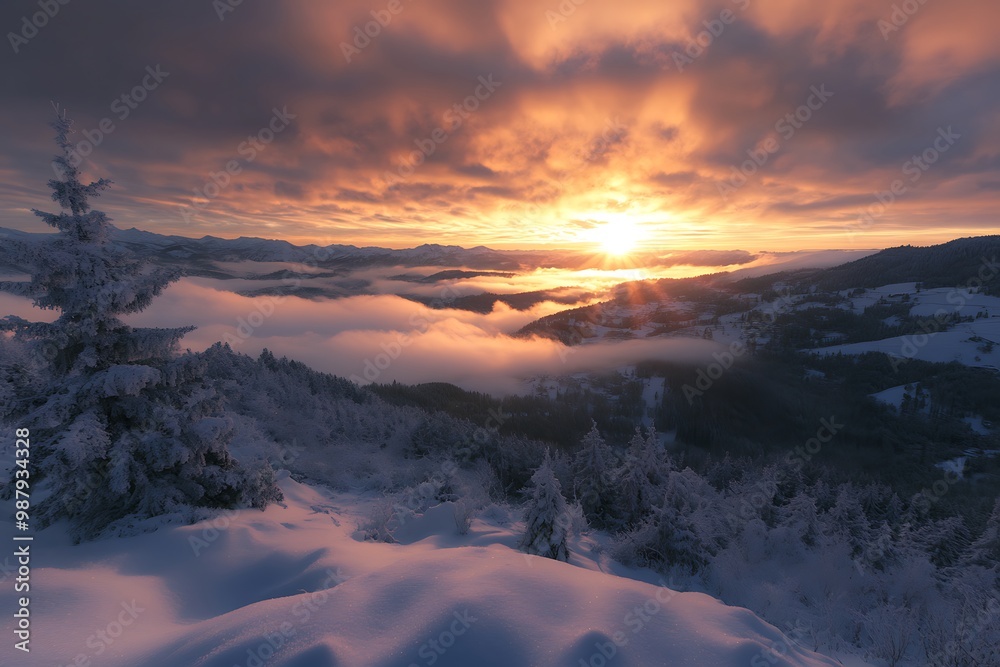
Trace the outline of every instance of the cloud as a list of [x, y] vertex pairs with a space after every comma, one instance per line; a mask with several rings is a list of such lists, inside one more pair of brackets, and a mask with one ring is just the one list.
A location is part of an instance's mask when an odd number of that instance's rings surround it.
[[[449, 308], [433, 309], [402, 297], [398, 293], [445, 299], [455, 295], [489, 292], [510, 293], [559, 288], [559, 295], [574, 294], [580, 306], [597, 302], [610, 287], [631, 279], [686, 275], [712, 265], [742, 266], [735, 275], [757, 275], [790, 268], [839, 264], [866, 252], [761, 253], [753, 256], [744, 251], [676, 253], [660, 266], [621, 270], [540, 268], [520, 272], [515, 277], [489, 276], [442, 281], [438, 284], [419, 284], [389, 279], [400, 272], [435, 274], [442, 267], [370, 267], [333, 278], [314, 278], [304, 284], [333, 286], [349, 280], [373, 293], [350, 293], [339, 299], [307, 299], [289, 296], [247, 297], [235, 292], [282, 284], [281, 280], [219, 279], [188, 276], [168, 286], [148, 310], [125, 318], [130, 325], [141, 327], [196, 326], [182, 341], [181, 347], [198, 351], [222, 341], [238, 351], [256, 356], [265, 348], [321, 370], [363, 382], [450, 382], [471, 389], [501, 394], [525, 391], [524, 379], [544, 374], [555, 375], [606, 371], [650, 359], [695, 363], [708, 360], [720, 347], [710, 341], [660, 338], [598, 343], [569, 347], [551, 339], [512, 337], [514, 333], [533, 321], [573, 306], [544, 300], [522, 311], [498, 302], [488, 314]], [[35, 321], [51, 321], [57, 314], [32, 307], [28, 300], [0, 292], [0, 311]], [[289, 262], [219, 262], [220, 267], [234, 275], [267, 274], [280, 270], [308, 268]]]
[[155, 308], [127, 318], [133, 326], [175, 326], [188, 323], [199, 327], [183, 339], [182, 347], [201, 351], [218, 341], [229, 342], [235, 350], [256, 356], [264, 348], [303, 362], [313, 368], [362, 381], [421, 383], [433, 381], [451, 382], [469, 389], [505, 394], [524, 391], [522, 379], [539, 375], [608, 370], [651, 358], [695, 362], [720, 348], [707, 340], [655, 340], [587, 345], [570, 348], [550, 339], [510, 337], [511, 333], [537, 318], [565, 308], [546, 302], [521, 313], [499, 303], [491, 314], [480, 314], [454, 310], [433, 310], [392, 295], [363, 296], [318, 302], [292, 297], [274, 299], [248, 298], [183, 280], [171, 286], [157, 300]]
[[746, 251], [738, 250], [729, 251], [713, 250], [702, 250], [673, 253], [669, 254], [660, 259], [660, 264], [666, 267], [682, 265], [705, 267], [720, 267], [734, 265], [746, 264], [755, 260], [757, 256]]
[[[0, 312], [5, 316], [15, 316], [29, 321], [48, 322], [54, 321], [58, 316], [58, 312], [51, 310], [44, 310], [34, 307], [29, 300], [22, 297], [15, 296], [6, 292], [0, 292]], [[17, 280], [21, 277], [16, 277], [12, 280]]]
[[[67, 5], [23, 48], [0, 62], [8, 88], [0, 118], [12, 131], [0, 138], [0, 225], [38, 229], [26, 208], [46, 206], [51, 133], [40, 121], [57, 99], [98, 144], [84, 164], [88, 174], [112, 177], [118, 185], [101, 202], [121, 225], [189, 235], [258, 236], [405, 246], [446, 238], [462, 245], [579, 245], [584, 237], [571, 221], [625, 215], [651, 230], [650, 242], [668, 249], [741, 246], [756, 250], [830, 246], [871, 247], [915, 238], [934, 241], [991, 230], [1000, 193], [979, 184], [998, 180], [1000, 139], [996, 124], [1000, 45], [992, 34], [1000, 6], [975, 0], [922, 4], [915, 14], [893, 19], [893, 5], [843, 0], [808, 5], [790, 0], [634, 0], [623, 6], [597, 2], [540, 4], [531, 0], [425, 0], [408, 4], [347, 62], [343, 49], [380, 8], [366, 1], [242, 3], [220, 21], [212, 2], [181, 0], [157, 6], [112, 0]], [[863, 202], [889, 187], [907, 160], [925, 150], [939, 126], [954, 126], [963, 139], [863, 234], [846, 233]], [[836, 94], [728, 199], [721, 198], [717, 185], [806, 100], [811, 86], [824, 84]], [[145, 66], [160, 64], [171, 75], [122, 119], [113, 103], [141, 81]], [[275, 108], [288, 110], [296, 119], [249, 160], [240, 146], [267, 126]], [[232, 160], [240, 169], [190, 221], [180, 215], [196, 190], [220, 180]], [[38, 8], [34, 0], [14, 0], [0, 6], [0, 24], [12, 29]], [[727, 9], [734, 19], [702, 47], [690, 46]], [[480, 78], [492, 76], [500, 84], [483, 100]], [[95, 134], [103, 117], [113, 121], [114, 132]], [[391, 187], [385, 176], [414, 170]], [[695, 54], [682, 68], [677, 54]]]

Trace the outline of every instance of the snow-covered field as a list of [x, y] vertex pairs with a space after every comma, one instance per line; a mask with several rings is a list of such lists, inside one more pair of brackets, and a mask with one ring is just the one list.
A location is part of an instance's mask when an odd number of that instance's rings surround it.
[[882, 391], [870, 395], [878, 401], [893, 406], [898, 409], [901, 408], [904, 396], [908, 393], [912, 395], [912, 391], [907, 392], [905, 384], [900, 386], [891, 387]]
[[902, 359], [913, 359], [932, 362], [956, 362], [971, 366], [1000, 369], [1000, 345], [984, 346], [985, 341], [1000, 341], [1000, 318], [990, 318], [960, 324], [946, 331], [900, 336], [879, 340], [817, 348], [812, 351], [822, 354], [862, 354], [866, 352], [880, 352]]
[[[974, 316], [981, 311], [988, 314], [1000, 314], [1000, 297], [991, 296], [952, 288], [937, 288], [917, 290], [915, 282], [886, 285], [866, 290], [864, 294], [850, 297], [854, 312], [860, 313], [866, 308], [876, 304], [880, 299], [895, 300], [899, 299], [904, 295], [908, 295], [909, 301], [913, 306], [910, 311], [911, 316], [932, 317], [940, 310]], [[846, 296], [851, 290], [842, 293]]]
[[[283, 506], [225, 514], [197, 525], [167, 527], [151, 534], [71, 545], [58, 525], [41, 532], [35, 540], [31, 583], [32, 637], [30, 659], [16, 655], [8, 640], [0, 652], [0, 665], [99, 665], [103, 667], [277, 667], [458, 665], [463, 666], [651, 666], [734, 667], [754, 664], [815, 666], [838, 664], [801, 648], [747, 610], [729, 607], [701, 593], [676, 593], [650, 571], [628, 569], [606, 559], [593, 536], [574, 539], [570, 564], [522, 554], [514, 548], [521, 526], [495, 506], [460, 536], [450, 503], [433, 508], [398, 528], [399, 544], [358, 540], [357, 528], [376, 500], [299, 483], [284, 475], [280, 485], [286, 497]], [[14, 609], [12, 586], [2, 587], [0, 605]], [[3, 635], [12, 637], [12, 618], [5, 615]]]
[[[812, 350], [821, 354], [862, 354], [868, 352], [881, 352], [900, 359], [914, 359], [932, 362], [956, 362], [971, 366], [983, 367], [1000, 370], [1000, 298], [951, 288], [940, 288], [917, 291], [915, 283], [899, 283], [866, 290], [864, 294], [850, 297], [848, 307], [859, 313], [883, 299], [890, 302], [905, 302], [911, 304], [910, 316], [927, 319], [926, 332], [874, 341], [828, 346]], [[965, 322], [945, 331], [940, 331], [935, 317], [954, 315], [978, 318], [971, 322]]]
[[[913, 385], [898, 385], [870, 395], [880, 402], [894, 407], [898, 410], [903, 409], [904, 399], [908, 395], [910, 400], [916, 402], [917, 398], [917, 388]], [[929, 392], [922, 390], [920, 397], [925, 401], [920, 411], [924, 413], [929, 413], [929, 407], [931, 400]]]

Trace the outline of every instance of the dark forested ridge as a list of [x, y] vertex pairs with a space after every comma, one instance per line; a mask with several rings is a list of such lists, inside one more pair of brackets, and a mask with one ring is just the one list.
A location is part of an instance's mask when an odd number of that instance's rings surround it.
[[740, 280], [733, 285], [736, 289], [748, 291], [759, 291], [780, 280], [800, 288], [814, 286], [818, 289], [828, 291], [876, 287], [889, 284], [916, 282], [926, 288], [966, 286], [971, 281], [982, 280], [982, 293], [995, 295], [1000, 293], [1000, 234], [957, 239], [943, 244], [923, 247], [907, 245], [886, 249], [872, 255], [834, 267], [818, 270], [802, 270]]

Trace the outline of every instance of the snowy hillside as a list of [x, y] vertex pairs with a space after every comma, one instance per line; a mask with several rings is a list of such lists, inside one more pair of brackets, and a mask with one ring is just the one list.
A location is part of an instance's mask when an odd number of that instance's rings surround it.
[[[814, 351], [823, 354], [862, 354], [868, 352], [881, 352], [901, 360], [914, 359], [935, 362], [957, 362], [965, 365], [1000, 370], [1000, 297], [971, 292], [958, 291], [953, 288], [920, 289], [913, 282], [881, 286], [851, 298], [849, 303], [854, 312], [861, 312], [879, 302], [891, 302], [909, 305], [909, 315], [919, 319], [924, 323], [920, 330], [911, 334], [864, 342], [822, 347]], [[935, 318], [954, 313], [970, 319], [947, 329], [935, 322]]]
[[[838, 664], [805, 650], [746, 610], [728, 607], [703, 594], [673, 592], [654, 572], [613, 567], [619, 575], [604, 573], [609, 561], [590, 552], [594, 538], [575, 542], [570, 564], [518, 553], [514, 547], [520, 526], [494, 506], [493, 520], [476, 519], [466, 535], [458, 535], [451, 504], [436, 506], [399, 529], [404, 544], [359, 541], [356, 529], [374, 502], [369, 498], [331, 492], [283, 477], [280, 483], [286, 502], [263, 511], [231, 512], [192, 526], [166, 528], [152, 534], [70, 546], [59, 524], [41, 533], [34, 544], [45, 557], [33, 574], [41, 584], [32, 602], [37, 640], [30, 664], [97, 664], [108, 667], [225, 667], [266, 664], [274, 667], [456, 665], [578, 666], [585, 665], [734, 667], [747, 665], [816, 666]], [[13, 606], [10, 587], [3, 587], [0, 604]], [[12, 618], [4, 619], [4, 633], [10, 636]]]

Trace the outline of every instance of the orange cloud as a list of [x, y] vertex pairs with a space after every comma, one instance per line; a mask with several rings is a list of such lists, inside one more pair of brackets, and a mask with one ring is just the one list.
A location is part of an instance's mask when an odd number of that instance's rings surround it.
[[[991, 35], [1000, 7], [974, 0], [948, 2], [838, 0], [813, 4], [789, 0], [683, 0], [677, 3], [632, 0], [627, 3], [441, 0], [319, 3], [295, 0], [277, 5], [242, 5], [220, 22], [214, 12], [168, 7], [153, 22], [141, 7], [93, 7], [85, 54], [77, 26], [55, 20], [46, 30], [52, 41], [28, 59], [0, 64], [14, 87], [2, 113], [6, 126], [25, 129], [8, 137], [0, 156], [4, 202], [0, 225], [38, 229], [24, 209], [43, 206], [50, 133], [37, 120], [60, 90], [81, 131], [95, 128], [146, 63], [162, 63], [172, 76], [96, 147], [84, 166], [89, 173], [114, 178], [119, 186], [102, 202], [120, 225], [188, 235], [254, 235], [307, 241], [408, 246], [445, 239], [462, 245], [594, 247], [591, 226], [623, 215], [644, 231], [647, 245], [667, 248], [746, 247], [752, 250], [889, 245], [915, 239], [928, 242], [993, 230], [1000, 189], [998, 88], [1000, 45]], [[860, 235], [853, 221], [942, 127], [954, 126], [964, 139]], [[802, 106], [813, 86], [825, 85], [836, 93], [731, 194], [720, 196], [720, 185], [776, 132], [776, 124]], [[240, 146], [266, 126], [274, 108], [287, 107], [296, 120], [250, 159]], [[240, 169], [192, 216], [182, 216], [196, 192], [221, 181], [230, 162]], [[501, 84], [477, 99], [481, 76]]]

